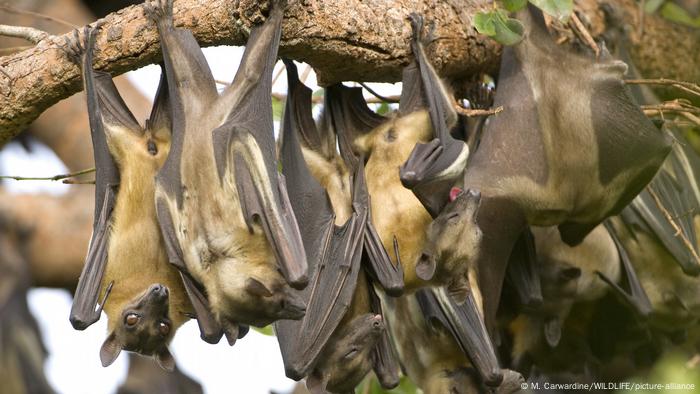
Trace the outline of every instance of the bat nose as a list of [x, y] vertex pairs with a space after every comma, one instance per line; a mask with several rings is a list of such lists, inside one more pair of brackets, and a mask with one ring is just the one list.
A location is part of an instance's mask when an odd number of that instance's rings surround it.
[[478, 190], [473, 189], [469, 189], [467, 192], [467, 194], [470, 200], [472, 200], [479, 201], [481, 197], [481, 192]]
[[163, 285], [159, 284], [154, 284], [153, 286], [152, 284], [150, 291], [151, 295], [156, 296], [162, 298], [168, 297], [169, 293], [169, 291], [167, 287]]
[[384, 328], [383, 318], [381, 315], [377, 314], [372, 317], [372, 328], [376, 330], [380, 330]]

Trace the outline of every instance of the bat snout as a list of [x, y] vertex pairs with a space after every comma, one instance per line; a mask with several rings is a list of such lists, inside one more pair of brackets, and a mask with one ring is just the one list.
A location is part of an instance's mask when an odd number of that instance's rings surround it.
[[372, 329], [376, 331], [380, 331], [384, 329], [385, 325], [384, 324], [383, 318], [381, 315], [377, 314], [378, 315], [374, 315], [371, 319], [371, 325]]
[[289, 319], [294, 320], [298, 320], [304, 317], [306, 310], [306, 305], [302, 299], [295, 295], [287, 297], [283, 303], [283, 314]]
[[167, 300], [169, 296], [169, 291], [168, 287], [161, 284], [154, 284], [149, 288], [148, 295], [153, 298], [160, 300]]

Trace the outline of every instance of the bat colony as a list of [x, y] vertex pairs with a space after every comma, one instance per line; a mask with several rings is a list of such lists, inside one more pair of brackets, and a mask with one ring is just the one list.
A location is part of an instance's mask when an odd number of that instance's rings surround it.
[[640, 334], [676, 338], [698, 323], [700, 307], [698, 231], [700, 158], [683, 144], [671, 145], [671, 131], [657, 127], [645, 117], [621, 80], [628, 67], [604, 51], [598, 60], [554, 43], [539, 11], [531, 7], [517, 14], [525, 29], [525, 40], [504, 50], [494, 101], [504, 112], [465, 128], [454, 109], [454, 95], [428, 61], [423, 17], [411, 14], [413, 58], [403, 71], [403, 87], [398, 112], [385, 118], [367, 107], [360, 89], [339, 84], [326, 87], [321, 121], [312, 118], [312, 92], [299, 80], [294, 62], [286, 59], [288, 94], [278, 142], [274, 139], [270, 92], [286, 1], [271, 0], [267, 21], [251, 29], [243, 58], [231, 85], [219, 94], [208, 65], [191, 32], [174, 27], [172, 0], [149, 0], [143, 10], [158, 28], [163, 56], [162, 74], [153, 110], [143, 128], [133, 117], [107, 74], [93, 70], [92, 59], [98, 27], [89, 27], [66, 42], [65, 53], [83, 72], [96, 165], [95, 220], [86, 262], [76, 293], [70, 319], [75, 329], [86, 329], [106, 311], [110, 330], [99, 354], [104, 367], [112, 363], [123, 349], [151, 356], [167, 371], [176, 366], [167, 346], [178, 327], [191, 317], [197, 320], [203, 340], [215, 344], [225, 335], [230, 345], [246, 334], [248, 327], [274, 324], [288, 377], [305, 380], [311, 393], [349, 393], [372, 370], [384, 388], [397, 387], [401, 371], [427, 393], [515, 392], [525, 379], [573, 371], [598, 377], [617, 353], [581, 343], [587, 329], [614, 333], [595, 317], [600, 305], [614, 305], [627, 330], [614, 340]]

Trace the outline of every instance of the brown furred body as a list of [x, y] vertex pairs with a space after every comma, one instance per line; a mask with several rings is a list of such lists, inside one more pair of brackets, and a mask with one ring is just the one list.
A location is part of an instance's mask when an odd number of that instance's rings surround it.
[[369, 133], [355, 140], [355, 149], [368, 157], [366, 168], [367, 187], [370, 194], [373, 220], [380, 237], [394, 264], [398, 261], [394, 252], [393, 243], [394, 238], [398, 240], [400, 260], [404, 268], [405, 292], [411, 292], [427, 284], [415, 275], [415, 265], [419, 258], [426, 239], [426, 230], [432, 219], [427, 211], [412, 191], [402, 185], [399, 175], [399, 168], [408, 158], [416, 143], [427, 143], [432, 137], [432, 129], [427, 111], [419, 111], [408, 115], [392, 119]]
[[[168, 154], [170, 145], [169, 130], [146, 131], [144, 135], [139, 136], [130, 131], [108, 128], [108, 145], [120, 171], [121, 179], [113, 215], [107, 265], [101, 286], [101, 295], [109, 282], [115, 282], [104, 308], [109, 320], [109, 332], [114, 331], [117, 325], [121, 323], [121, 315], [126, 305], [131, 303], [145, 292], [151, 284], [161, 283], [169, 289], [169, 300], [170, 318], [174, 324], [172, 332], [189, 319], [185, 314], [191, 312], [191, 306], [176, 268], [169, 264], [156, 216], [154, 201], [155, 185], [154, 178]], [[158, 152], [152, 156], [147, 150], [148, 140], [154, 142]]]

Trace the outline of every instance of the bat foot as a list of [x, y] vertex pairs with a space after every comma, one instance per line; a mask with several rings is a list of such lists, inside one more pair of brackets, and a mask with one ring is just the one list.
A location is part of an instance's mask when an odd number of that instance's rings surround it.
[[143, 7], [145, 15], [154, 22], [158, 24], [164, 23], [172, 25], [173, 17], [173, 0], [151, 0], [144, 3]]
[[97, 31], [101, 28], [102, 23], [101, 21], [92, 26], [85, 26], [82, 31], [82, 37], [81, 34], [80, 29], [74, 29], [71, 37], [64, 38], [64, 44], [61, 48], [71, 62], [77, 65], [80, 65], [84, 56], [91, 53], [94, 43]]

